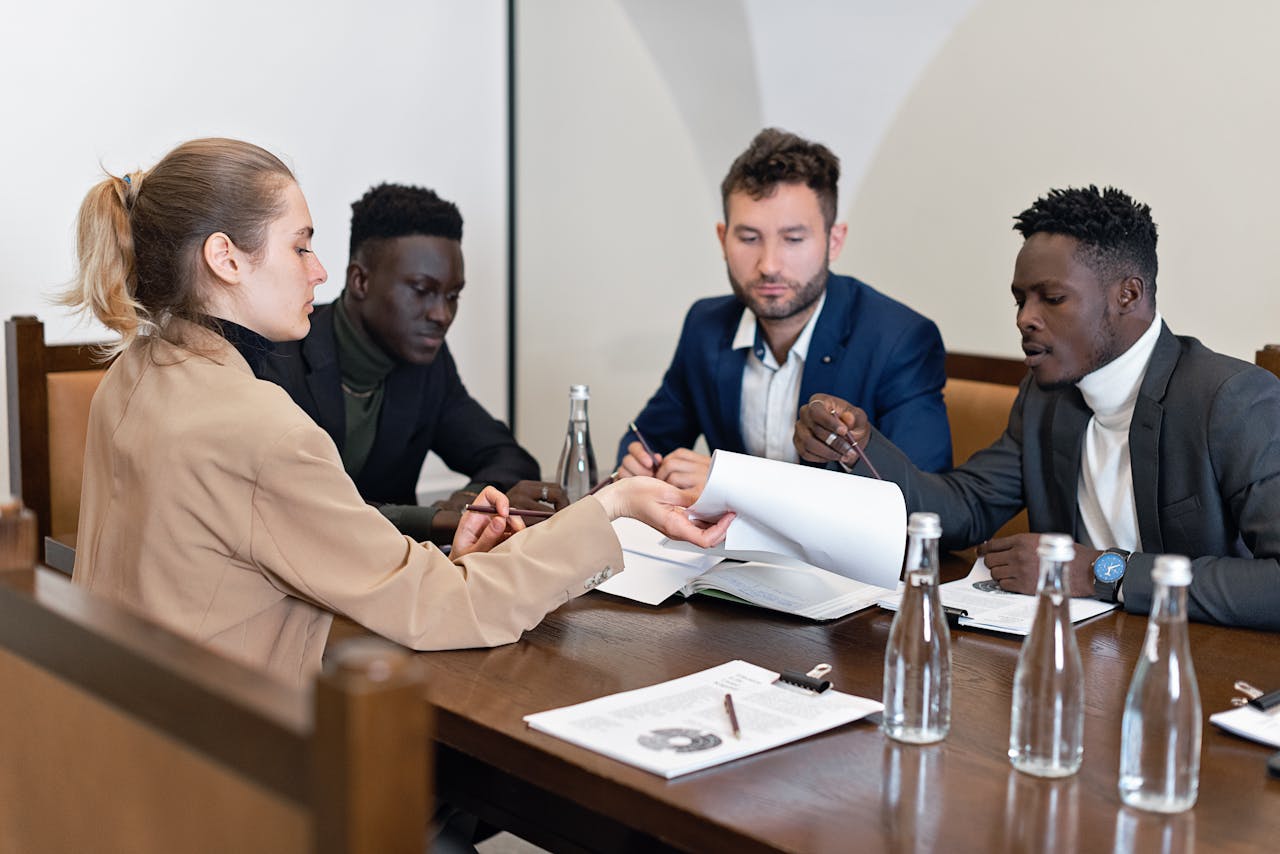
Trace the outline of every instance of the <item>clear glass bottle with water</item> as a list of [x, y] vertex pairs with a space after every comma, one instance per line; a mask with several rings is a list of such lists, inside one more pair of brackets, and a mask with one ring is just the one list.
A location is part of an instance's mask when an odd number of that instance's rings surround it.
[[1155, 584], [1154, 597], [1143, 648], [1127, 693], [1123, 714], [1119, 790], [1123, 803], [1139, 809], [1167, 813], [1189, 810], [1197, 800], [1202, 728], [1202, 709], [1189, 644], [1186, 607], [1187, 588], [1192, 578], [1189, 558], [1163, 554], [1156, 559], [1152, 577]]
[[949, 731], [951, 706], [951, 650], [950, 637], [940, 597], [938, 556], [941, 527], [938, 515], [933, 513], [912, 513], [908, 523], [909, 541], [903, 592], [898, 610], [893, 620], [885, 653], [882, 729], [892, 739], [911, 743], [929, 743], [943, 740]]
[[1070, 537], [1062, 534], [1043, 534], [1039, 542], [1040, 577], [1033, 625], [1021, 648], [1014, 680], [1009, 755], [1014, 769], [1039, 777], [1063, 777], [1076, 773], [1081, 765], [1083, 750], [1083, 670], [1070, 614], [1067, 581], [1068, 564], [1074, 557], [1074, 543]]
[[585, 385], [571, 385], [570, 390], [570, 413], [567, 431], [557, 470], [557, 481], [570, 501], [576, 501], [588, 493], [597, 482], [598, 470], [590, 438], [588, 416], [589, 387]]

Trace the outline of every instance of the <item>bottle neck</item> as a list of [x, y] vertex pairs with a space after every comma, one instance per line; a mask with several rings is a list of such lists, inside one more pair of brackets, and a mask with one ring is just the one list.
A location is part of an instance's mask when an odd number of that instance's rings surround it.
[[1038, 592], [1055, 594], [1066, 597], [1066, 584], [1067, 562], [1051, 559], [1041, 559], [1040, 566], [1040, 578]]
[[569, 418], [570, 422], [586, 422], [588, 419], [588, 400], [584, 399], [570, 399], [570, 413]]
[[1186, 623], [1187, 619], [1186, 603], [1187, 599], [1187, 587], [1182, 585], [1173, 586], [1157, 582], [1154, 589], [1151, 617], [1153, 621]]
[[936, 581], [938, 577], [939, 565], [939, 540], [935, 537], [926, 537], [912, 534], [909, 540], [906, 563], [906, 573], [917, 575], [928, 574]]

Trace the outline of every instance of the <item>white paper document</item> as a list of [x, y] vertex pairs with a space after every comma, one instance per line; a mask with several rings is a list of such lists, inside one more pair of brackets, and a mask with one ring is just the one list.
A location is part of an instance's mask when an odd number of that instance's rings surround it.
[[[964, 610], [968, 614], [958, 618], [959, 625], [1022, 636], [1030, 633], [1036, 610], [1036, 596], [1013, 593], [1001, 589], [992, 578], [983, 558], [979, 557], [969, 575], [962, 579], [942, 584], [939, 589], [943, 606]], [[1068, 604], [1072, 622], [1076, 623], [1116, 609], [1117, 605], [1090, 598], [1072, 598]], [[901, 596], [900, 591], [878, 601], [879, 606], [897, 611]]]
[[746, 561], [725, 560], [685, 584], [679, 591], [687, 597], [699, 592], [724, 593], [750, 604], [815, 620], [835, 619], [872, 606], [891, 591], [847, 578], [789, 558], [775, 556], [766, 561]]
[[660, 532], [632, 519], [621, 518], [612, 523], [623, 548], [625, 572], [615, 575], [598, 586], [598, 590], [655, 606], [677, 593], [687, 597], [700, 592], [724, 593], [750, 604], [816, 620], [831, 620], [872, 606], [890, 590], [865, 584], [785, 556], [767, 555], [758, 560], [741, 562], [682, 543], [669, 542]]
[[595, 589], [651, 605], [659, 604], [681, 589], [691, 580], [723, 559], [721, 555], [710, 553], [691, 546], [688, 550], [674, 547], [662, 533], [636, 520], [624, 517], [614, 521], [612, 525], [622, 547], [625, 572], [614, 575]]
[[[779, 673], [737, 660], [690, 675], [656, 685], [524, 717], [530, 727], [669, 779], [779, 746], [862, 718], [883, 708], [879, 702], [831, 690], [818, 694], [774, 683]], [[731, 695], [741, 736], [735, 738], [726, 709], [725, 694]]]
[[1265, 711], [1246, 705], [1210, 715], [1210, 721], [1217, 726], [1239, 736], [1280, 749], [1280, 707]]
[[902, 492], [895, 483], [718, 450], [713, 455], [707, 481], [698, 501], [689, 509], [693, 516], [713, 519], [730, 510], [737, 514], [719, 551], [725, 556], [748, 560], [771, 554], [784, 555], [867, 584], [894, 589], [900, 576], [905, 548], [906, 509]]

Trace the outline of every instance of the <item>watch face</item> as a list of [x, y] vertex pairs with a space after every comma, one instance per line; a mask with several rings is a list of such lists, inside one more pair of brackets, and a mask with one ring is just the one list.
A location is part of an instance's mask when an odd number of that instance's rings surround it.
[[1103, 582], [1115, 582], [1123, 576], [1126, 565], [1125, 561], [1120, 555], [1110, 552], [1105, 552], [1094, 561], [1093, 570], [1096, 579]]

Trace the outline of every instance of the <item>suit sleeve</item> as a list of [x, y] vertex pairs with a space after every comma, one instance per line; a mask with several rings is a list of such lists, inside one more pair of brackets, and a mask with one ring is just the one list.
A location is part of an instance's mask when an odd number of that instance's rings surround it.
[[876, 393], [877, 408], [874, 416], [877, 427], [923, 471], [938, 472], [952, 468], [952, 453], [950, 429], [942, 392], [945, 381], [945, 351], [940, 333], [933, 322], [922, 319], [902, 332], [892, 349]]
[[[898, 484], [903, 491], [908, 512], [938, 512], [942, 527], [941, 545], [948, 550], [966, 548], [988, 539], [1024, 506], [1022, 478], [1023, 408], [1029, 380], [1024, 380], [1011, 411], [1009, 423], [1001, 437], [989, 447], [976, 453], [962, 465], [946, 473], [931, 473], [918, 468], [906, 453], [875, 428], [866, 447], [867, 454], [883, 477]], [[852, 469], [857, 475], [872, 476], [864, 462], [859, 460]]]
[[472, 482], [492, 484], [502, 491], [508, 490], [521, 480], [540, 480], [540, 471], [537, 461], [519, 445], [508, 427], [494, 418], [466, 392], [451, 356], [444, 351], [440, 358], [448, 358], [445, 368], [446, 390], [432, 448], [450, 469], [467, 475]]
[[[1250, 557], [1228, 556], [1199, 556], [1192, 560], [1192, 582], [1188, 591], [1188, 614], [1191, 619], [1247, 628], [1280, 631], [1280, 432], [1280, 386], [1271, 375], [1257, 369], [1238, 373], [1220, 387], [1210, 404], [1208, 428], [1208, 453], [1218, 480], [1218, 495], [1198, 497], [1200, 501], [1221, 501]], [[1131, 556], [1123, 584], [1125, 610], [1148, 614], [1152, 603], [1154, 554], [1138, 553]]]
[[[664, 376], [660, 387], [636, 418], [635, 423], [655, 452], [665, 454], [682, 447], [691, 448], [702, 432], [696, 413], [689, 382], [689, 372], [693, 366], [695, 354], [689, 352], [696, 346], [697, 334], [693, 329], [692, 310], [686, 317], [673, 359]], [[636, 439], [628, 432], [620, 439], [616, 463], [620, 464], [627, 453], [627, 446]]]
[[291, 429], [272, 447], [259, 473], [252, 503], [251, 561], [281, 590], [348, 617], [391, 640], [417, 650], [492, 646], [512, 642], [560, 604], [592, 587], [623, 563], [620, 548], [602, 506], [593, 499], [581, 500], [541, 525], [531, 527], [487, 553], [469, 555], [455, 563], [433, 546], [418, 544], [401, 534], [375, 509], [365, 504], [344, 471], [328, 436], [311, 425]]

